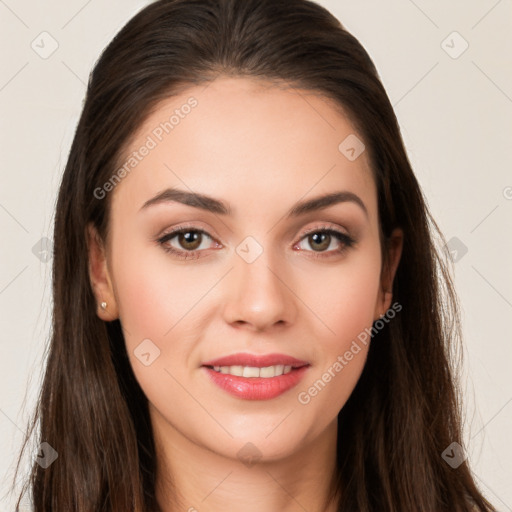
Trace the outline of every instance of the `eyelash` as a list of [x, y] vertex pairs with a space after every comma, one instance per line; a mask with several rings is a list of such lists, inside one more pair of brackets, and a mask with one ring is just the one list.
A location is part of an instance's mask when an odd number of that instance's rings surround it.
[[[312, 258], [329, 258], [343, 253], [350, 248], [354, 246], [355, 240], [346, 234], [331, 228], [325, 227], [317, 227], [304, 232], [298, 243], [299, 243], [308, 236], [312, 234], [324, 234], [331, 235], [343, 245], [340, 248], [329, 251], [317, 252]], [[179, 228], [163, 235], [157, 241], [165, 251], [185, 260], [190, 259], [198, 259], [201, 251], [197, 249], [193, 251], [180, 250], [165, 244], [180, 234], [191, 232], [200, 233], [214, 240], [206, 231], [192, 226], [183, 226]], [[309, 252], [316, 252], [314, 251], [306, 251]], [[305, 249], [299, 249], [302, 251]]]

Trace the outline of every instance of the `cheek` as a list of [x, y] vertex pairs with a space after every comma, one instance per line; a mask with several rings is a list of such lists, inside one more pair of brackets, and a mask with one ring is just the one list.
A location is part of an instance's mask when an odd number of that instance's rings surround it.
[[143, 250], [137, 251], [132, 247], [129, 253], [120, 251], [115, 263], [116, 275], [116, 298], [118, 302], [120, 318], [128, 334], [127, 340], [131, 345], [140, 339], [147, 338], [158, 340], [168, 337], [172, 337], [174, 332], [180, 331], [183, 335], [183, 330], [190, 322], [187, 316], [201, 297], [215, 281], [214, 277], [201, 270], [195, 271], [191, 280], [191, 274], [178, 265], [170, 265], [165, 252]]
[[[172, 378], [177, 377], [178, 382], [186, 382], [193, 369], [188, 366], [191, 348], [197, 341], [197, 323], [194, 316], [199, 309], [196, 305], [201, 296], [211, 287], [214, 281], [213, 277], [197, 275], [198, 280], [191, 281], [190, 274], [185, 272], [178, 266], [169, 265], [165, 255], [152, 255], [152, 251], [137, 251], [133, 249], [123, 254], [120, 250], [115, 262], [116, 276], [116, 297], [128, 355], [136, 378], [148, 399], [165, 410], [169, 396], [177, 397], [181, 395], [180, 385]], [[194, 405], [188, 400], [183, 400], [180, 404], [180, 410], [184, 413]]]
[[379, 247], [375, 246], [372, 250], [361, 251], [354, 253], [344, 261], [339, 264], [310, 271], [308, 277], [300, 280], [300, 288], [297, 293], [320, 321], [316, 323], [322, 328], [316, 332], [322, 342], [324, 352], [332, 356], [333, 352], [342, 351], [359, 333], [372, 324], [379, 295], [380, 283], [380, 256]]
[[193, 262], [175, 263], [164, 250], [150, 250], [146, 247], [134, 245], [124, 248], [120, 242], [113, 263], [116, 288], [116, 297], [128, 355], [137, 381], [150, 401], [161, 406], [165, 410], [168, 406], [168, 397], [172, 395], [175, 401], [180, 401], [180, 411], [195, 407], [179, 385], [197, 378], [197, 351], [202, 339], [212, 337], [205, 335], [208, 321], [217, 310], [219, 287], [215, 286], [225, 272], [224, 268], [213, 269], [210, 265], [193, 266]]
[[[371, 339], [371, 332], [380, 285], [380, 254], [377, 246], [374, 251], [362, 252], [344, 265], [327, 270], [320, 280], [316, 279], [317, 287], [309, 286], [307, 294], [308, 304], [322, 322], [314, 322], [320, 326], [316, 331], [315, 339], [316, 365], [309, 378], [301, 387], [297, 398], [299, 403], [312, 411], [324, 411], [325, 423], [334, 418], [350, 396], [363, 370]], [[324, 424], [320, 421], [318, 427]]]

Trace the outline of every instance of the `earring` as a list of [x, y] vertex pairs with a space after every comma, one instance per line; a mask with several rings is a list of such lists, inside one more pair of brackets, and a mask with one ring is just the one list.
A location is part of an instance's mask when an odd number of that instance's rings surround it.
[[100, 305], [103, 310], [105, 310], [107, 306], [107, 303], [103, 301]]

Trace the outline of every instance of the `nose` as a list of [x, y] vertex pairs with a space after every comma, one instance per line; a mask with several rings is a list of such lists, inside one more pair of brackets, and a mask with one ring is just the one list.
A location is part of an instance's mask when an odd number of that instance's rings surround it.
[[248, 263], [236, 255], [235, 267], [229, 274], [228, 288], [223, 313], [226, 322], [236, 327], [243, 327], [255, 331], [264, 331], [278, 327], [282, 328], [293, 323], [297, 313], [297, 299], [293, 292], [293, 284], [290, 272], [285, 272], [283, 265], [279, 265], [276, 261], [270, 258], [270, 251], [264, 251], [254, 262]]

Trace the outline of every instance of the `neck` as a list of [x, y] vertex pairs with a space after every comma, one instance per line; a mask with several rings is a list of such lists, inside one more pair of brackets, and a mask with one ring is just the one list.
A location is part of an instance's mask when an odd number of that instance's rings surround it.
[[244, 462], [235, 457], [231, 458], [194, 443], [167, 423], [162, 417], [154, 418], [153, 425], [157, 455], [157, 472], [156, 493], [162, 512], [223, 512], [227, 510], [282, 512], [333, 512], [337, 510], [336, 499], [329, 499], [336, 470], [336, 451], [337, 423], [333, 422], [325, 431], [312, 442], [285, 458], [263, 459], [256, 462]]

